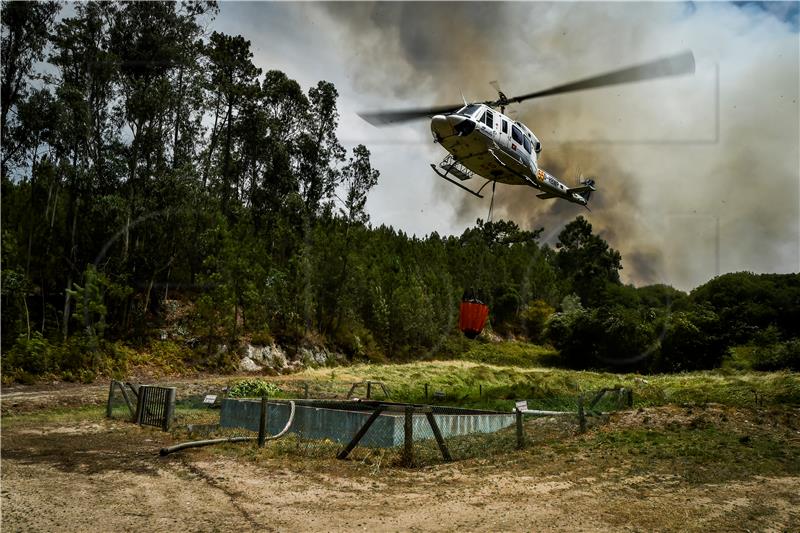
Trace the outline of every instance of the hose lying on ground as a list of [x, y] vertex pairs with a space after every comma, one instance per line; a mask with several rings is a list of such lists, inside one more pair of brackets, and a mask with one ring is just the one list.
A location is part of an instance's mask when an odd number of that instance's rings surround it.
[[[190, 448], [202, 447], [216, 444], [227, 443], [234, 443], [258, 440], [258, 436], [247, 436], [243, 437], [232, 437], [204, 440], [186, 442], [168, 447], [161, 448], [160, 455], [165, 456], [171, 453]], [[295, 413], [295, 403], [290, 400], [290, 413], [289, 418], [284, 428], [278, 434], [271, 436], [267, 436], [265, 440], [275, 440], [285, 435], [288, 431], [293, 421]]]

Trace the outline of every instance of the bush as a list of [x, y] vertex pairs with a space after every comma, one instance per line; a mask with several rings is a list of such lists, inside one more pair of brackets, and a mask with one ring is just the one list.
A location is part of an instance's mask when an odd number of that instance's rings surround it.
[[694, 312], [677, 312], [670, 315], [665, 318], [659, 330], [661, 334], [661, 347], [652, 364], [651, 370], [655, 372], [677, 372], [710, 369], [720, 366], [725, 350], [724, 342], [717, 333], [719, 329], [719, 321], [717, 315], [712, 311], [705, 309], [698, 309]]
[[787, 370], [800, 371], [800, 339], [792, 339], [792, 340], [767, 346], [758, 346], [754, 348], [752, 352], [753, 364], [753, 369], [769, 371], [778, 370]]
[[259, 379], [246, 379], [236, 384], [229, 389], [228, 396], [234, 398], [252, 398], [265, 396], [272, 397], [282, 393], [282, 389], [273, 383], [264, 381]]
[[535, 300], [530, 302], [520, 314], [521, 321], [528, 338], [533, 342], [540, 342], [543, 338], [547, 321], [551, 315], [555, 312], [554, 308], [542, 300]]
[[250, 343], [257, 346], [268, 346], [274, 343], [274, 338], [267, 329], [263, 329], [252, 333]]
[[561, 353], [562, 364], [577, 369], [605, 368], [617, 371], [636, 370], [646, 368], [649, 362], [649, 356], [658, 345], [652, 322], [637, 311], [618, 307], [613, 308], [585, 309], [580, 307], [569, 312], [556, 313], [547, 321], [546, 336]]
[[37, 331], [32, 334], [30, 339], [23, 335], [17, 338], [16, 342], [3, 359], [5, 370], [20, 370], [27, 374], [41, 374], [55, 369], [55, 347]]

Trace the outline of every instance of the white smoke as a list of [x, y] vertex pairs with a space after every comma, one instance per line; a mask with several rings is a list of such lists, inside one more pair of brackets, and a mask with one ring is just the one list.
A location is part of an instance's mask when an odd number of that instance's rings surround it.
[[[297, 8], [316, 17], [316, 31], [329, 32], [352, 90], [360, 96], [360, 108], [418, 106], [460, 102], [459, 89], [472, 101], [494, 97], [488, 82], [497, 79], [507, 95], [524, 93], [686, 50], [693, 50], [698, 68], [694, 76], [657, 80], [557, 96], [520, 104], [512, 118], [525, 122], [544, 143], [540, 164], [571, 185], [579, 172], [597, 179], [598, 193], [591, 200], [592, 213], [565, 202], [537, 200], [533, 190], [500, 186], [495, 200], [495, 215], [509, 218], [526, 227], [545, 227], [550, 234], [582, 213], [623, 257], [623, 280], [636, 283], [666, 282], [686, 290], [706, 281], [718, 271], [793, 272], [800, 270], [800, 149], [798, 28], [796, 20], [784, 21], [790, 9], [770, 5], [772, 11], [723, 3], [626, 3], [306, 4]], [[436, 188], [439, 199], [454, 206], [449, 215], [462, 227], [487, 214], [488, 200], [478, 201], [443, 183]], [[385, 179], [401, 179], [410, 186], [421, 178], [397, 162], [397, 153], [408, 153], [408, 144], [396, 150], [377, 150], [374, 161]], [[419, 133], [418, 156], [436, 161], [446, 154], [431, 144], [426, 122], [412, 124]], [[397, 130], [406, 141], [410, 126]], [[410, 219], [418, 206], [408, 205]]]

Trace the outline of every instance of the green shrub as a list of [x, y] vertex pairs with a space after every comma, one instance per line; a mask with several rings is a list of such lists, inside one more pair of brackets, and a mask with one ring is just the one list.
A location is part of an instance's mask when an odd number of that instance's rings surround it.
[[56, 358], [55, 349], [53, 345], [37, 331], [32, 334], [30, 338], [24, 335], [18, 337], [15, 344], [4, 357], [4, 366], [6, 371], [14, 369], [18, 369], [27, 374], [31, 374], [35, 375], [54, 370], [56, 365], [54, 359]]
[[770, 371], [775, 370], [787, 370], [800, 371], [800, 339], [795, 339], [788, 341], [767, 346], [755, 346], [752, 351], [753, 369]]
[[259, 331], [252, 333], [251, 338], [251, 344], [257, 346], [268, 346], [274, 343], [274, 339], [268, 330], [264, 329]]
[[542, 340], [544, 335], [546, 323], [549, 318], [556, 310], [542, 299], [530, 301], [520, 314], [521, 321], [528, 338], [534, 342], [538, 342]]
[[710, 369], [720, 366], [725, 350], [724, 342], [718, 334], [719, 328], [719, 320], [716, 314], [708, 309], [698, 308], [693, 311], [684, 311], [673, 313], [665, 317], [659, 329], [661, 340], [660, 349], [656, 355], [651, 366], [651, 371], [658, 372], [677, 372]]
[[234, 398], [250, 398], [266, 396], [273, 397], [283, 392], [282, 389], [273, 383], [258, 379], [247, 379], [237, 383], [229, 389], [228, 396]]
[[605, 368], [617, 371], [625, 371], [646, 368], [650, 355], [657, 347], [657, 340], [652, 322], [637, 311], [617, 306], [613, 308], [577, 309], [552, 315], [547, 323], [546, 335], [555, 348], [560, 351], [564, 365], [576, 369]]

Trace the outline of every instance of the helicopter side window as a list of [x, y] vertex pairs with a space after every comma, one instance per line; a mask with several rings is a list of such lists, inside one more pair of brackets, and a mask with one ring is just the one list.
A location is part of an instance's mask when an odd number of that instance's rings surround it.
[[484, 115], [483, 118], [483, 122], [491, 129], [493, 129], [493, 115], [491, 111], [487, 110]]
[[512, 126], [512, 138], [515, 142], [519, 144], [523, 144], [523, 139], [521, 131], [517, 126]]
[[531, 152], [531, 143], [528, 137], [526, 136], [523, 138], [525, 150], [529, 153]]
[[506, 134], [508, 133], [508, 123], [506, 120], [502, 120], [502, 132]]

